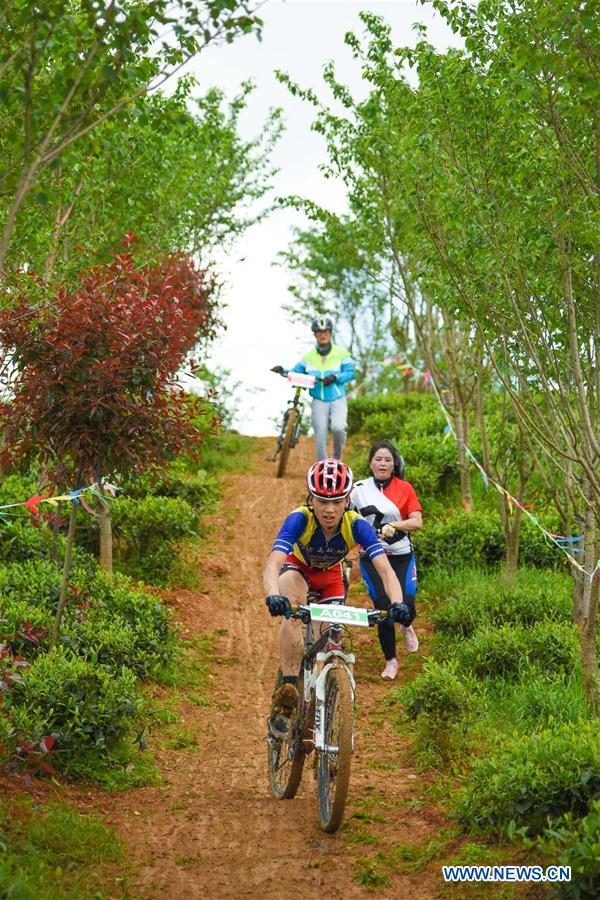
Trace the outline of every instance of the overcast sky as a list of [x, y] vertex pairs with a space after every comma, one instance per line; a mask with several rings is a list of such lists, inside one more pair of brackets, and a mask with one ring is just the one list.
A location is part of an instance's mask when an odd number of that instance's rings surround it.
[[[417, 39], [411, 25], [422, 21], [429, 27], [429, 40], [440, 49], [457, 44], [457, 39], [428, 5], [424, 7], [411, 0], [380, 0], [376, 2], [355, 2], [348, 0], [270, 0], [259, 10], [264, 22], [262, 41], [246, 36], [227, 46], [210, 48], [195, 61], [192, 69], [203, 91], [214, 84], [231, 97], [237, 93], [241, 82], [250, 79], [257, 85], [240, 125], [244, 139], [255, 137], [272, 106], [284, 110], [285, 131], [272, 158], [279, 171], [274, 182], [273, 196], [304, 195], [337, 213], [346, 210], [343, 187], [337, 182], [325, 179], [318, 169], [327, 159], [322, 138], [309, 130], [315, 114], [309, 105], [292, 96], [275, 78], [275, 69], [284, 70], [303, 87], [312, 87], [323, 97], [328, 97], [322, 78], [323, 65], [333, 59], [338, 79], [349, 86], [356, 97], [367, 93], [358, 68], [343, 40], [348, 30], [363, 31], [357, 14], [364, 9], [381, 15], [391, 24], [396, 45], [414, 44]], [[278, 211], [248, 231], [229, 255], [217, 261], [225, 284], [223, 292], [227, 330], [213, 348], [212, 363], [231, 369], [235, 380], [254, 393], [245, 394], [236, 426], [245, 434], [274, 434], [273, 418], [279, 415], [291, 390], [285, 381], [268, 371], [273, 364], [292, 365], [312, 343], [308, 322], [306, 330], [290, 323], [281, 307], [291, 299], [287, 289], [290, 278], [284, 268], [274, 265], [278, 252], [288, 246], [293, 225], [304, 225], [303, 216], [291, 210]]]

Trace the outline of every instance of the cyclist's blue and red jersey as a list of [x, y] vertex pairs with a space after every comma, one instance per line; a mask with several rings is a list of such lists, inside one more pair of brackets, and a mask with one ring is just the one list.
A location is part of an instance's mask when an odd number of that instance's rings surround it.
[[272, 550], [281, 551], [301, 562], [311, 570], [326, 570], [338, 565], [353, 547], [360, 545], [364, 553], [371, 559], [386, 553], [371, 525], [355, 510], [345, 510], [336, 533], [328, 540], [318, 522], [312, 509], [307, 506], [301, 506], [287, 516], [273, 545]]

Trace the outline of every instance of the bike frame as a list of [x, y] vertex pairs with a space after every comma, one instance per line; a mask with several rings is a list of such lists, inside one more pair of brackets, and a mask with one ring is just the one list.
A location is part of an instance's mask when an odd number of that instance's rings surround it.
[[354, 653], [344, 653], [341, 642], [343, 631], [341, 626], [330, 624], [317, 641], [313, 643], [313, 624], [307, 623], [305, 635], [305, 651], [302, 662], [304, 674], [304, 714], [308, 710], [314, 697], [315, 703], [314, 726], [314, 745], [317, 750], [336, 750], [325, 745], [325, 723], [324, 719], [325, 687], [328, 673], [334, 668], [343, 668], [347, 673], [351, 687], [352, 704], [354, 705], [355, 695], [355, 681], [352, 670], [355, 659]]

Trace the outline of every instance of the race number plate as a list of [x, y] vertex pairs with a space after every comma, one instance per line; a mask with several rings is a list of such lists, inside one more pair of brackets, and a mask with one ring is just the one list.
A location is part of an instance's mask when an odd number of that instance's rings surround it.
[[315, 383], [315, 377], [310, 375], [294, 372], [288, 372], [287, 377], [288, 380], [293, 386], [309, 388], [313, 387]]
[[357, 608], [332, 604], [310, 604], [311, 621], [330, 622], [338, 624], [364, 626], [369, 626], [368, 615], [367, 609]]

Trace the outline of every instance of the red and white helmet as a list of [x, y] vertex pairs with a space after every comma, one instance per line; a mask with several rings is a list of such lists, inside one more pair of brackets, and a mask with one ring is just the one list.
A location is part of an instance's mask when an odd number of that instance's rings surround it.
[[354, 482], [352, 470], [345, 464], [335, 458], [327, 458], [314, 463], [310, 468], [307, 475], [307, 487], [311, 495], [320, 499], [329, 500], [341, 499], [349, 496]]

